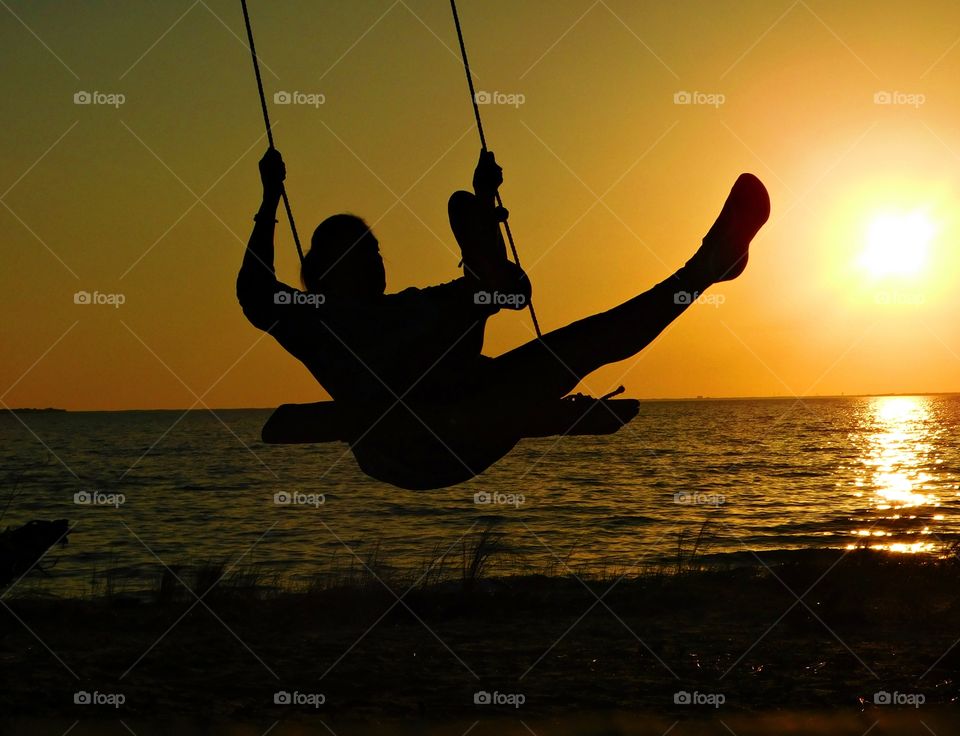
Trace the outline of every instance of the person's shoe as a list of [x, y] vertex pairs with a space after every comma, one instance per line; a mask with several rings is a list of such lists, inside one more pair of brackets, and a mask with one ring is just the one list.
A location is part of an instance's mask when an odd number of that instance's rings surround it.
[[701, 246], [686, 265], [702, 275], [710, 284], [735, 279], [744, 271], [748, 261], [750, 242], [770, 216], [770, 200], [766, 189], [760, 180], [752, 174], [744, 173], [736, 181], [717, 219], [705, 237]]

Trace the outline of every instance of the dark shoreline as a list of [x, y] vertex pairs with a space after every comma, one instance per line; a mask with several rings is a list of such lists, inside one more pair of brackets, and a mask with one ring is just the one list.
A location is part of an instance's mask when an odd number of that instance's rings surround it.
[[[0, 638], [0, 656], [9, 684], [1, 693], [3, 714], [27, 718], [87, 718], [92, 710], [72, 703], [76, 690], [124, 693], [123, 718], [215, 717], [239, 722], [315, 717], [314, 708], [274, 705], [273, 694], [278, 690], [323, 693], [322, 713], [335, 720], [423, 719], [446, 722], [497, 715], [535, 719], [590, 713], [640, 712], [670, 718], [733, 716], [760, 711], [890, 711], [872, 703], [879, 691], [922, 694], [925, 708], [949, 707], [960, 693], [960, 653], [950, 647], [960, 636], [960, 562], [858, 551], [800, 555], [785, 563], [643, 574], [635, 577], [596, 579], [537, 575], [484, 579], [467, 584], [453, 580], [410, 588], [369, 576], [353, 584], [286, 593], [233, 582], [192, 584], [204, 603], [175, 583], [150, 602], [123, 595], [93, 599], [7, 598]], [[478, 690], [524, 694], [522, 709], [477, 706], [472, 699]], [[725, 702], [717, 710], [674, 703], [677, 692], [722, 693]], [[115, 709], [93, 708], [109, 718]]]
[[445, 719], [414, 718], [404, 719], [380, 718], [373, 720], [337, 717], [323, 712], [277, 719], [234, 720], [211, 717], [191, 719], [173, 718], [148, 719], [99, 713], [89, 714], [84, 718], [0, 719], [0, 727], [4, 733], [85, 736], [134, 733], [138, 736], [264, 736], [268, 733], [277, 736], [368, 736], [375, 733], [384, 736], [576, 736], [769, 736], [863, 736], [868, 733], [878, 736], [946, 736], [957, 732], [960, 716], [949, 709], [900, 710], [896, 709], [824, 709], [814, 710], [775, 710], [747, 713], [693, 714], [678, 718], [642, 711], [588, 712], [543, 718], [522, 714], [480, 714], [476, 716]]

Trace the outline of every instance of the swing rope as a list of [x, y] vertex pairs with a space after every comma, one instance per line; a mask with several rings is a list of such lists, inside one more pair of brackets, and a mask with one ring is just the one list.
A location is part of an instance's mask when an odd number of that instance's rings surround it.
[[[260, 69], [258, 57], [255, 48], [253, 33], [246, 0], [241, 0], [241, 4], [258, 88], [263, 117], [270, 150], [275, 149], [273, 137]], [[286, 190], [281, 183], [281, 191], [282, 199], [301, 265], [304, 261], [304, 255]]]
[[[464, 68], [467, 80], [479, 136], [483, 151], [487, 152], [487, 145], [477, 98], [458, 12], [456, 0], [450, 0]], [[518, 252], [514, 241], [509, 223], [504, 220], [503, 225], [515, 264], [521, 268]], [[538, 338], [542, 338], [542, 334], [533, 304], [532, 298], [527, 305]], [[497, 206], [503, 208], [503, 204], [498, 191], [496, 197]]]

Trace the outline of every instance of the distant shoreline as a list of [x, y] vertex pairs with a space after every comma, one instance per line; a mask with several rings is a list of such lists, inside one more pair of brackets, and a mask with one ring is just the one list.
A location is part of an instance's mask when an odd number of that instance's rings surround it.
[[22, 408], [11, 408], [7, 410], [15, 414], [24, 413], [65, 413], [69, 410], [62, 408], [49, 407], [43, 408], [24, 407]]
[[[716, 397], [710, 396], [680, 397], [637, 397], [640, 402], [647, 403], [731, 402], [750, 401], [803, 401], [829, 399], [853, 399], [898, 397], [959, 396], [959, 391], [939, 391], [937, 392], [915, 392], [807, 395], [803, 396], [780, 395], [764, 396], [724, 396]], [[136, 412], [237, 411], [273, 411], [277, 406], [255, 407], [230, 407], [190, 407], [107, 409], [25, 408], [8, 408], [8, 412], [16, 414], [58, 413], [113, 413]], [[320, 399], [320, 401], [332, 401], [332, 399]], [[311, 403], [306, 401], [298, 403]]]

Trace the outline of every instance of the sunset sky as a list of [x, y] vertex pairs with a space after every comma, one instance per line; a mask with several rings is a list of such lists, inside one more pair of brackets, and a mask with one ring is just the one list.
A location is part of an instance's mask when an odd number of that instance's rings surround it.
[[[502, 194], [545, 331], [624, 301], [669, 275], [695, 251], [739, 172], [752, 171], [767, 184], [774, 209], [741, 279], [714, 287], [715, 303], [695, 305], [641, 356], [592, 374], [582, 389], [602, 393], [623, 382], [632, 397], [670, 397], [960, 391], [960, 221], [960, 6], [953, 0], [919, 2], [543, 0], [460, 0], [461, 14], [478, 88], [505, 104], [482, 105], [489, 143], [506, 171]], [[73, 409], [212, 407], [260, 407], [327, 396], [303, 366], [246, 322], [235, 300], [234, 281], [261, 193], [256, 165], [266, 146], [238, 0], [126, 0], [62, 3], [4, 0], [0, 7], [5, 135], [0, 154], [0, 229], [2, 233], [0, 398], [6, 406], [57, 406]], [[277, 143], [288, 164], [287, 186], [303, 240], [326, 215], [351, 210], [375, 224], [392, 291], [455, 279], [459, 255], [446, 221], [447, 196], [468, 186], [479, 147], [447, 0], [249, 1], [269, 97], [283, 91], [323, 96], [323, 105], [271, 105]], [[485, 353], [494, 356], [534, 337], [527, 312], [501, 314], [489, 323]], [[280, 223], [277, 241], [279, 277], [298, 284], [296, 256], [287, 225]], [[77, 291], [122, 294], [123, 305], [73, 303]], [[100, 93], [91, 105], [74, 104], [78, 92]]]

